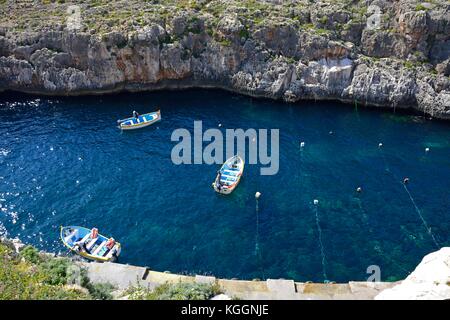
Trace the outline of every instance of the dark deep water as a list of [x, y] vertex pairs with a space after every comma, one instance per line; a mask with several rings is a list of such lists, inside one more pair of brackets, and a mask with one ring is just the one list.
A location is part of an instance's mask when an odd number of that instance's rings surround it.
[[[394, 115], [391, 111], [358, 109], [335, 102], [323, 103], [306, 102], [294, 105], [266, 100], [257, 100], [220, 91], [191, 90], [187, 91], [126, 94], [95, 97], [52, 98], [7, 94], [0, 95], [0, 232], [52, 251], [65, 251], [58, 238], [60, 225], [97, 226], [104, 235], [112, 235], [124, 245], [120, 262], [147, 266], [154, 270], [205, 274], [246, 279], [289, 278], [301, 281], [324, 281], [324, 270], [327, 279], [339, 282], [367, 279], [367, 266], [380, 265], [382, 281], [404, 278], [426, 254], [436, 250], [432, 235], [440, 247], [450, 245], [450, 124], [411, 115]], [[257, 128], [280, 128], [280, 170], [276, 176], [260, 176], [258, 165], [246, 165], [243, 179], [232, 195], [226, 196], [217, 195], [210, 186], [220, 165], [172, 165], [170, 154], [175, 143], [170, 140], [173, 129], [181, 128], [193, 129], [193, 120], [203, 120], [203, 128]], [[121, 133], [115, 121], [130, 114], [133, 109], [143, 112], [156, 111], [160, 107], [163, 120], [149, 128]], [[254, 194], [260, 190], [258, 228]], [[401, 184], [404, 177], [411, 178], [406, 188]], [[354, 191], [359, 185], [364, 189], [359, 195]], [[323, 267], [319, 236], [325, 258]], [[300, 149], [300, 141], [305, 141], [305, 147]], [[430, 234], [424, 222], [432, 229]]]

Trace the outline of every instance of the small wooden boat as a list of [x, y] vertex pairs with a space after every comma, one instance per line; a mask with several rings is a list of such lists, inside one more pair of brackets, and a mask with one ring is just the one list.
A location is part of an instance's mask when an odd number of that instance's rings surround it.
[[75, 226], [67, 226], [65, 227], [61, 227], [60, 236], [64, 245], [73, 252], [85, 258], [92, 260], [105, 262], [108, 261], [115, 261], [121, 253], [121, 244], [115, 241], [111, 248], [108, 247], [108, 238], [98, 233], [94, 239], [92, 236], [91, 230], [83, 227]]
[[229, 159], [223, 164], [216, 177], [215, 181], [212, 185], [215, 191], [219, 193], [225, 194], [229, 194], [235, 189], [238, 184], [243, 173], [244, 167], [244, 161], [240, 156], [235, 155]]
[[131, 117], [126, 119], [118, 120], [119, 126], [120, 129], [125, 130], [132, 130], [146, 127], [156, 122], [161, 120], [161, 116], [160, 111], [159, 109], [158, 111], [141, 115], [140, 114], [137, 118], [135, 117]]

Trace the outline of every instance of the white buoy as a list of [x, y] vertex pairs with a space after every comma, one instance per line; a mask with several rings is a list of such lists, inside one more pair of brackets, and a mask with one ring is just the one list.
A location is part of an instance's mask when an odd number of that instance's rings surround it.
[[314, 204], [315, 205], [316, 205], [320, 202], [316, 199], [315, 198], [313, 202]]
[[362, 189], [361, 187], [357, 187], [356, 191], [359, 193], [363, 190]]
[[301, 146], [302, 148], [305, 146], [305, 142], [302, 141], [300, 144], [300, 148]]
[[379, 143], [378, 146], [380, 148], [384, 145], [381, 143]]
[[217, 125], [220, 127], [223, 125], [220, 123]]
[[425, 152], [429, 152], [431, 150], [428, 148], [429, 147], [425, 148]]
[[332, 135], [333, 133], [333, 131], [329, 131], [329, 134]]
[[258, 199], [260, 198], [261, 194], [260, 192], [256, 192], [255, 194], [255, 198]]

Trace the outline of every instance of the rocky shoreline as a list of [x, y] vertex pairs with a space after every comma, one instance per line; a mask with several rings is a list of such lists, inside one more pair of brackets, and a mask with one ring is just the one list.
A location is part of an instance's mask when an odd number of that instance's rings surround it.
[[435, 118], [450, 119], [450, 6], [447, 1], [418, 2], [411, 0], [387, 1], [304, 1], [114, 1], [73, 1], [74, 6], [53, 1], [35, 2], [2, 1], [0, 13], [6, 17], [0, 24], [0, 91], [9, 90], [50, 95], [100, 94], [113, 92], [192, 88], [219, 88], [247, 95], [296, 102], [302, 100], [337, 100], [352, 104], [404, 109], [412, 109]]

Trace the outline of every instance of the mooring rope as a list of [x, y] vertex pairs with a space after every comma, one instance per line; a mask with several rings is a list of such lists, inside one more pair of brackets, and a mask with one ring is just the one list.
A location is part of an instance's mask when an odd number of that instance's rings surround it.
[[406, 185], [407, 181], [401, 181], [390, 169], [383, 151], [381, 149], [381, 154], [384, 162], [386, 171], [389, 172], [394, 180], [401, 184], [408, 195], [410, 200], [414, 207], [416, 212], [421, 220], [424, 226], [438, 250], [440, 247], [432, 231], [427, 222], [423, 216], [420, 210]]
[[[314, 199], [313, 202], [316, 225], [318, 233], [318, 242], [320, 250], [321, 258], [322, 269], [322, 273], [324, 280], [324, 281], [328, 281], [328, 277], [326, 271], [326, 258], [325, 251], [322, 239], [322, 230], [320, 225], [320, 221], [319, 217], [318, 208], [319, 201], [316, 199]], [[299, 186], [300, 191], [303, 184], [301, 180], [302, 178], [302, 161], [304, 156], [304, 152], [305, 142], [301, 141], [303, 142], [300, 142], [300, 151], [299, 160], [300, 172], [299, 176], [300, 182], [300, 188]]]
[[303, 193], [303, 187], [304, 183], [302, 183], [303, 181], [303, 177], [302, 175], [303, 171], [302, 164], [304, 156], [303, 154], [304, 150], [303, 151], [304, 143], [302, 144], [300, 144], [299, 163], [299, 172], [298, 177], [299, 183], [298, 190], [300, 194], [299, 195], [300, 198]]
[[402, 184], [410, 199], [415, 208], [416, 211], [422, 221], [423, 224], [433, 241], [438, 250], [440, 247], [432, 231], [427, 222], [421, 213], [421, 211], [416, 204], [409, 190], [406, 185], [406, 183], [402, 183]]
[[378, 246], [377, 246], [373, 249], [377, 252], [383, 257], [388, 260], [395, 265], [400, 269], [408, 274], [411, 274], [411, 271], [408, 270], [402, 266], [400, 264], [390, 257], [384, 254], [384, 253], [380, 247]]
[[[382, 250], [379, 246], [375, 246], [374, 249], [378, 254], [384, 258], [392, 263], [400, 269], [408, 274], [412, 273], [403, 267], [396, 261], [390, 257], [385, 255]], [[362, 214], [366, 214], [368, 212], [363, 208], [361, 199], [358, 197], [356, 197], [358, 205], [359, 208]], [[370, 226], [370, 224], [366, 223], [366, 227], [367, 227], [370, 234], [373, 234], [373, 230]]]
[[259, 199], [258, 201], [259, 196], [257, 196], [256, 199], [256, 228], [255, 247], [255, 254], [257, 258], [257, 263], [259, 267], [261, 273], [263, 277], [263, 281], [265, 279], [265, 275], [264, 268], [262, 262], [262, 256], [259, 244]]
[[322, 240], [322, 230], [320, 224], [319, 216], [318, 211], [318, 203], [316, 199], [314, 202], [314, 208], [316, 220], [316, 224], [318, 232], [318, 238], [322, 261], [321, 259], [322, 266], [322, 270], [324, 279], [326, 282], [328, 278], [326, 272], [326, 259], [325, 252]]

